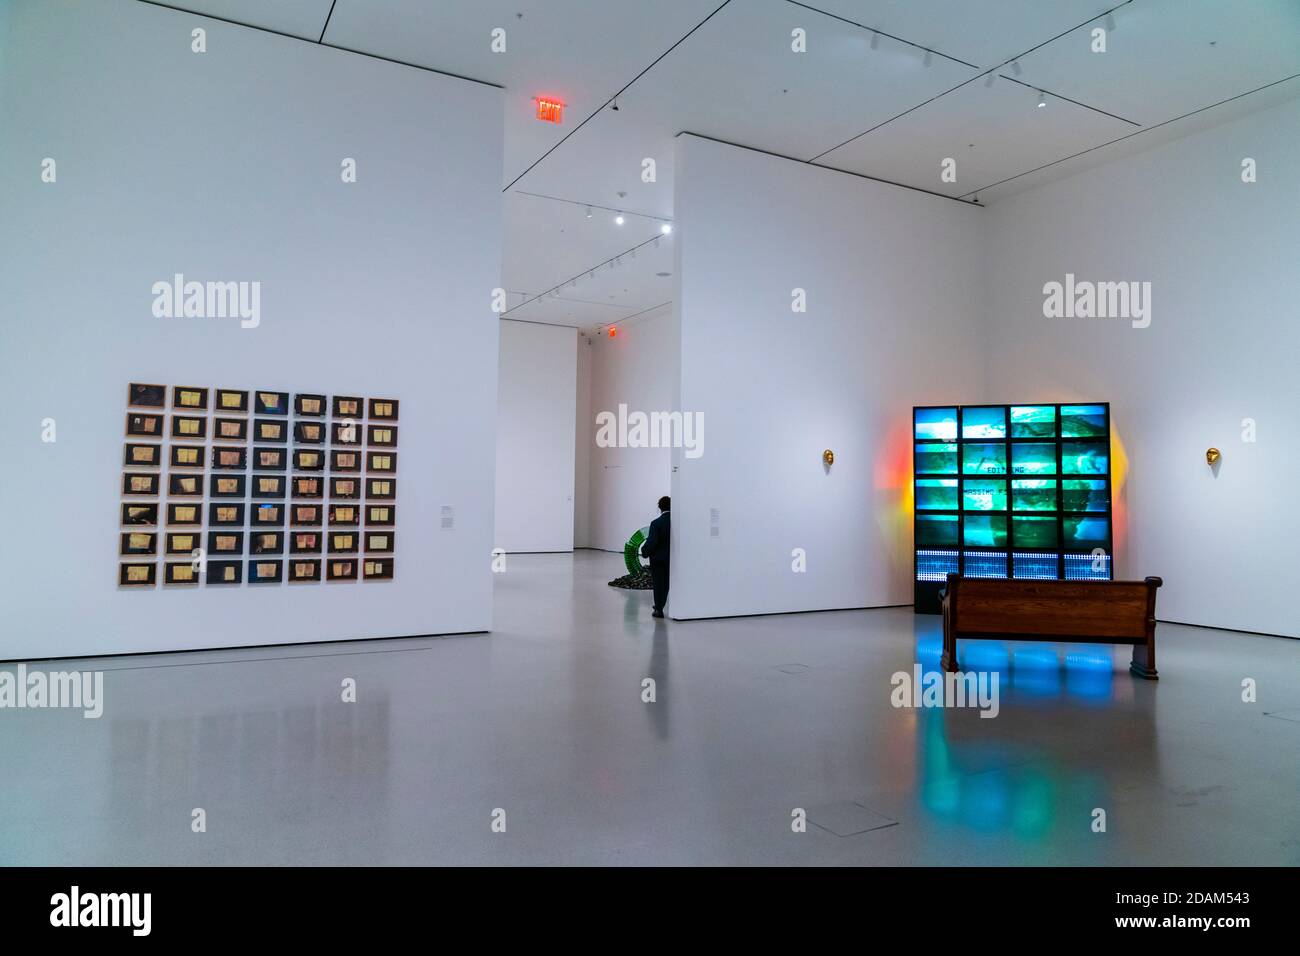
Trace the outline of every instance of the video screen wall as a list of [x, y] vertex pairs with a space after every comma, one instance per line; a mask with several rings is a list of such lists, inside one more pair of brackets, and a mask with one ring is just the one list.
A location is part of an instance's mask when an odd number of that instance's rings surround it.
[[118, 585], [124, 588], [266, 585], [393, 580], [394, 574], [398, 400], [276, 391], [130, 383], [128, 391], [120, 509]]
[[939, 613], [938, 593], [950, 572], [970, 577], [1036, 579], [1110, 579], [1113, 575], [1111, 493], [1110, 419], [1108, 403], [914, 407], [914, 504], [915, 604], [918, 613]]

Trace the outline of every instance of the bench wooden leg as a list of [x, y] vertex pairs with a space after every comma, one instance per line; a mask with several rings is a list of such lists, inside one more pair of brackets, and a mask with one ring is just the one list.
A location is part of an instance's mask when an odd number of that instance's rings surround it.
[[1155, 657], [1154, 640], [1145, 643], [1134, 645], [1130, 670], [1134, 674], [1145, 679], [1158, 680], [1158, 672], [1155, 665]]

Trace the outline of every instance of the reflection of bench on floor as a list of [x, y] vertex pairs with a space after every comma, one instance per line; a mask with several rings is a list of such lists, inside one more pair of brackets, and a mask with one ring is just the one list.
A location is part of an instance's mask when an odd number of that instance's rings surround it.
[[1160, 577], [1148, 577], [1143, 581], [1076, 581], [977, 579], [949, 573], [942, 601], [944, 624], [942, 670], [957, 672], [957, 641], [976, 639], [1133, 644], [1131, 672], [1147, 679], [1158, 679], [1155, 654], [1155, 613], [1156, 591], [1163, 583]]

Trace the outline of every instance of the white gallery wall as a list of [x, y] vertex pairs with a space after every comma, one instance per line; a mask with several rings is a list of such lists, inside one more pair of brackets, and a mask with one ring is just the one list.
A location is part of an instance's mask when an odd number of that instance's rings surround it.
[[593, 434], [590, 424], [592, 418], [591, 405], [591, 369], [594, 346], [591, 337], [578, 333], [575, 337], [576, 365], [575, 449], [574, 504], [574, 548], [586, 548], [590, 546], [590, 465]]
[[575, 328], [507, 320], [501, 322], [496, 445], [495, 546], [509, 552], [547, 552], [570, 551], [574, 548], [575, 450], [577, 382], [577, 333]]
[[[485, 630], [491, 625], [491, 576], [499, 319], [490, 311], [491, 290], [500, 284], [502, 105], [494, 88], [129, 0], [26, 0], [1, 7], [0, 160], [0, 386], [6, 413], [0, 420], [0, 495], [8, 515], [0, 563], [4, 607], [0, 659], [79, 655]], [[126, 398], [129, 382], [389, 397], [400, 400], [394, 580], [384, 582], [124, 590], [116, 586]], [[229, 318], [155, 318], [152, 285], [179, 273], [194, 281], [260, 281], [260, 322], [253, 328]], [[191, 52], [194, 28], [206, 29], [206, 53]], [[355, 159], [356, 183], [342, 181], [344, 160]], [[46, 158], [55, 160], [56, 181], [41, 181]], [[55, 442], [41, 441], [46, 419], [56, 423]]]
[[587, 445], [589, 456], [588, 510], [589, 548], [621, 552], [631, 534], [658, 516], [656, 501], [671, 490], [671, 453], [668, 447], [600, 447], [596, 419], [603, 411], [618, 416], [620, 404], [626, 406], [627, 414], [672, 411], [676, 406], [676, 371], [679, 359], [675, 346], [675, 329], [671, 307], [665, 307], [618, 326], [616, 337], [594, 336], [591, 352], [590, 402], [586, 422], [579, 430], [579, 440]]
[[[911, 603], [910, 426], [912, 405], [977, 400], [983, 389], [981, 208], [692, 136], [678, 137], [674, 168], [681, 410], [705, 418], [703, 455], [693, 459], [675, 451], [672, 581], [669, 616], [687, 618]], [[829, 470], [821, 462], [826, 448], [836, 456]], [[794, 571], [798, 548], [807, 571]], [[800, 289], [807, 311], [797, 312]]]
[[[1290, 491], [1300, 467], [1300, 181], [1300, 103], [1292, 102], [997, 202], [986, 213], [990, 284], [987, 347], [991, 401], [1110, 400], [1115, 440], [1127, 459], [1127, 476], [1119, 490], [1116, 549], [1118, 578], [1164, 577], [1156, 609], [1160, 619], [1300, 637], [1300, 618], [1284, 574], [1300, 536], [1300, 516]], [[1142, 329], [1123, 319], [1047, 319], [1043, 315], [1044, 283], [1065, 281], [1067, 272], [1081, 281], [1150, 282], [1151, 324]], [[1223, 451], [1217, 472], [1208, 467], [1204, 454], [1211, 445]], [[1242, 182], [1245, 159], [1254, 159], [1257, 182]]]

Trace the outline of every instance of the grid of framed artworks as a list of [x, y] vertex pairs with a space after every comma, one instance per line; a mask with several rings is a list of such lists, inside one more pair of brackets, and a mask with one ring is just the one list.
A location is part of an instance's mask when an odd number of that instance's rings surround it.
[[950, 572], [969, 577], [1035, 579], [1109, 579], [1113, 576], [1109, 405], [1105, 403], [918, 407], [913, 409], [914, 445], [914, 490], [915, 606], [917, 613], [940, 613], [938, 593]]
[[399, 401], [387, 398], [131, 383], [128, 388], [120, 509], [118, 585], [124, 588], [266, 585], [393, 580], [394, 569]]

